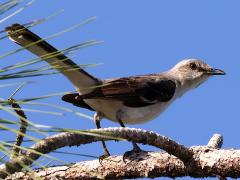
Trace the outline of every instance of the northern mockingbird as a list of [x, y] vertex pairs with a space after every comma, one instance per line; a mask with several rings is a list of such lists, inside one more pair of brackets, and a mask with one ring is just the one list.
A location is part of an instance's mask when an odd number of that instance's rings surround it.
[[[169, 70], [161, 73], [143, 75], [103, 80], [94, 77], [79, 67], [62, 53], [26, 28], [18, 24], [5, 28], [11, 40], [43, 59], [68, 78], [77, 89], [79, 93], [67, 94], [62, 97], [63, 100], [77, 106], [95, 111], [94, 118], [97, 128], [100, 128], [100, 122], [102, 118], [106, 118], [112, 121], [117, 122], [123, 127], [125, 123], [130, 124], [134, 124], [143, 123], [153, 119], [160, 114], [176, 99], [180, 97], [185, 93], [190, 90], [197, 87], [204, 82], [210, 77], [214, 75], [223, 75], [226, 73], [221, 70], [213, 68], [199, 59], [190, 59], [182, 60]], [[109, 156], [109, 153], [103, 140], [102, 142], [105, 156]], [[133, 142], [133, 151], [140, 151], [140, 148]]]

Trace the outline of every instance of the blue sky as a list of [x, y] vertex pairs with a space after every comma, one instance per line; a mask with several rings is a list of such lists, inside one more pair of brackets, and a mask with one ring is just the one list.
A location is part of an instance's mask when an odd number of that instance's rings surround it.
[[[124, 0], [118, 1], [104, 0], [100, 1], [94, 0], [77, 1], [45, 0], [39, 0], [30, 7], [20, 14], [1, 24], [1, 28], [16, 22], [24, 23], [47, 16], [59, 10], [64, 9], [62, 14], [31, 29], [41, 36], [46, 37], [67, 28], [93, 16], [98, 17], [95, 21], [82, 28], [65, 34], [49, 41], [55, 46], [60, 49], [91, 39], [104, 40], [103, 44], [98, 45], [81, 50], [73, 60], [79, 64], [100, 63], [104, 64], [93, 68], [88, 68], [87, 71], [101, 78], [107, 78], [160, 72], [168, 69], [184, 58], [199, 58], [213, 66], [224, 70], [227, 74], [226, 76], [216, 77], [210, 79], [200, 87], [188, 93], [183, 97], [172, 104], [162, 115], [150, 122], [143, 124], [130, 126], [154, 131], [171, 138], [186, 146], [199, 145], [205, 145], [214, 133], [221, 133], [224, 137], [224, 143], [223, 148], [240, 148], [240, 143], [236, 140], [239, 135], [239, 113], [238, 106], [240, 86], [239, 79], [240, 53], [239, 55], [240, 30], [239, 19], [240, 13], [239, 8], [240, 2], [236, 0], [228, 1], [206, 0], [198, 1], [184, 0], [180, 1], [136, 0]], [[57, 92], [72, 91], [73, 87], [61, 74], [44, 77], [27, 79], [37, 83], [27, 85], [15, 98], [33, 97]], [[61, 117], [32, 113], [28, 113], [29, 119], [35, 123], [52, 125], [67, 128], [84, 129], [95, 128], [94, 123], [89, 120], [77, 117], [69, 113]], [[99, 156], [103, 153], [99, 142], [89, 145], [70, 149], [74, 152]], [[35, 56], [25, 51], [1, 60], [1, 67], [35, 57]], [[108, 142], [108, 146], [112, 155], [121, 154], [131, 148], [131, 144], [126, 142]], [[55, 97], [44, 101], [61, 105], [92, 116], [91, 112], [74, 107], [61, 101], [60, 97]], [[1, 42], [0, 54], [2, 54], [19, 47], [6, 39]], [[90, 158], [51, 154], [70, 162], [86, 160]], [[1, 88], [1, 97], [6, 99], [16, 87]], [[119, 125], [103, 119], [102, 126], [106, 127]], [[19, 82], [26, 81], [26, 79], [18, 79], [10, 81], [2, 81], [1, 84], [12, 82]], [[157, 149], [142, 145], [142, 149], [153, 150]], [[13, 139], [11, 135], [4, 135], [7, 140]], [[1, 112], [1, 116], [14, 118]]]

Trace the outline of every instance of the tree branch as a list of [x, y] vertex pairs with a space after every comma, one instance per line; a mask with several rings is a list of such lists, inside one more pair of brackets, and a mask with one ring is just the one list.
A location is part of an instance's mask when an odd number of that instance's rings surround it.
[[26, 155], [13, 159], [6, 163], [0, 167], [0, 177], [3, 178], [7, 176], [6, 172], [11, 174], [18, 171], [22, 169], [23, 164], [28, 165], [32, 164], [33, 160], [37, 160], [40, 156], [40, 154], [37, 154], [33, 151], [41, 152], [39, 153], [45, 154], [66, 146], [73, 146], [77, 145], [77, 146], [103, 140], [115, 140], [120, 138], [122, 139], [126, 139], [133, 142], [146, 144], [161, 148], [171, 154], [175, 155], [180, 159], [185, 162], [192, 158], [193, 154], [188, 148], [183, 146], [168, 138], [152, 132], [139, 129], [131, 128], [104, 128], [102, 129], [96, 129], [84, 131], [79, 131], [79, 133], [71, 133], [67, 132], [54, 135], [43, 140], [30, 147], [31, 151], [26, 152]]
[[[109, 175], [117, 177], [127, 177], [129, 172], [136, 173], [133, 177], [143, 177], [141, 173], [151, 171], [150, 175], [156, 171], [156, 177], [161, 175], [175, 177], [189, 175], [193, 177], [219, 176], [222, 177], [240, 177], [240, 150], [220, 150], [207, 146], [200, 146], [188, 148], [173, 141], [168, 138], [152, 132], [133, 128], [105, 128], [103, 129], [97, 129], [85, 131], [79, 131], [79, 133], [60, 133], [42, 140], [31, 147], [31, 150], [34, 150], [44, 154], [48, 153], [62, 147], [78, 145], [104, 140], [119, 140], [126, 139], [133, 142], [146, 144], [161, 148], [162, 149], [169, 153], [159, 154], [158, 163], [154, 165], [151, 163], [155, 157], [148, 153], [140, 155], [133, 155], [133, 161], [125, 163], [121, 160], [116, 161], [113, 156], [102, 166], [99, 164], [89, 162], [92, 168], [88, 174], [85, 163], [79, 164], [84, 169], [81, 171], [86, 173], [92, 178], [97, 178], [99, 175], [107, 179]], [[4, 179], [7, 175], [6, 172], [13, 174], [13, 173], [22, 170], [22, 164], [29, 165], [41, 155], [29, 150], [25, 156], [21, 156], [13, 160], [11, 160], [3, 166], [0, 167], [0, 177]], [[147, 167], [145, 172], [140, 168], [135, 168], [139, 166]], [[166, 168], [162, 173], [163, 166]], [[168, 155], [170, 154], [175, 156], [178, 158]], [[149, 168], [155, 171], [147, 170]], [[119, 168], [123, 170], [118, 171]], [[108, 171], [111, 174], [107, 174]], [[135, 165], [131, 163], [136, 163]]]
[[20, 150], [19, 145], [20, 147], [23, 141], [24, 136], [26, 133], [27, 128], [28, 124], [26, 120], [27, 118], [25, 114], [22, 110], [20, 106], [13, 98], [9, 98], [8, 101], [11, 106], [12, 104], [12, 107], [16, 113], [19, 117], [20, 125], [19, 131], [16, 136], [15, 146], [13, 146], [11, 159], [13, 159], [19, 155]]
[[8, 177], [7, 179], [29, 179], [35, 177], [41, 177], [46, 180], [51, 179], [72, 179], [120, 179], [137, 178], [146, 177], [150, 178], [163, 177], [180, 177], [189, 176], [197, 178], [212, 177], [225, 177], [240, 178], [240, 150], [224, 150], [210, 149], [207, 147], [192, 147], [191, 149], [195, 155], [193, 160], [198, 162], [198, 166], [185, 166], [183, 162], [177, 158], [167, 153], [157, 152], [142, 153], [133, 155], [133, 160], [126, 163], [124, 163], [121, 156], [110, 157], [103, 161], [101, 166], [98, 160], [94, 160], [82, 162], [65, 166], [60, 166], [37, 170], [33, 172], [21, 172]]

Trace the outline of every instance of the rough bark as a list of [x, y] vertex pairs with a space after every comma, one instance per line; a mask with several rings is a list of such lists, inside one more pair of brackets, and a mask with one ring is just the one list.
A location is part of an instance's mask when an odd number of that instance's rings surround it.
[[53, 167], [45, 169], [41, 169], [30, 173], [24, 172], [18, 173], [6, 179], [30, 179], [34, 177], [41, 177], [45, 179], [110, 179], [115, 179], [147, 177], [151, 178], [162, 177], [180, 177], [187, 176], [203, 178], [206, 177], [225, 177], [240, 178], [240, 150], [221, 150], [205, 147], [191, 147], [194, 154], [194, 158], [190, 165], [186, 165], [180, 160], [174, 156], [167, 154], [169, 153], [155, 152], [150, 152], [138, 154], [134, 154], [125, 164], [120, 156], [111, 157], [103, 161], [101, 166], [98, 160], [87, 161], [65, 166]]
[[8, 162], [0, 167], [0, 177], [4, 178], [8, 175], [21, 170], [23, 165], [29, 165], [35, 160], [39, 158], [41, 154], [37, 154], [31, 150], [35, 150], [45, 154], [62, 147], [67, 146], [80, 145], [102, 140], [121, 140], [126, 139], [134, 142], [152, 145], [160, 148], [166, 151], [167, 153], [156, 152], [135, 154], [125, 163], [123, 161], [121, 156], [111, 157], [103, 161], [102, 165], [99, 164], [98, 160], [83, 162], [67, 166], [55, 167], [42, 170], [36, 170], [30, 173], [21, 172], [7, 178], [10, 179], [19, 178], [26, 179], [35, 176], [39, 176], [45, 179], [102, 179], [147, 177], [180, 177], [184, 176], [199, 177], [218, 177], [222, 179], [226, 177], [239, 178], [240, 176], [240, 150], [220, 150], [223, 140], [221, 135], [214, 135], [207, 146], [197, 146], [189, 148], [177, 143], [170, 139], [155, 133], [138, 129], [130, 128], [107, 128], [95, 130], [83, 131], [76, 133], [61, 133], [47, 138], [32, 146], [30, 150], [26, 154]]

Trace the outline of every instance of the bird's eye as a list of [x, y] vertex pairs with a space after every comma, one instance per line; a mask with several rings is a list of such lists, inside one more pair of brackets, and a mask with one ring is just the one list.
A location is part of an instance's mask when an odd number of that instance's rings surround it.
[[197, 65], [194, 63], [190, 63], [190, 66], [191, 70], [196, 70], [197, 69]]

